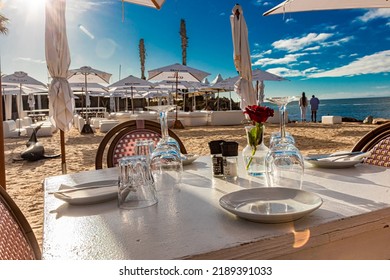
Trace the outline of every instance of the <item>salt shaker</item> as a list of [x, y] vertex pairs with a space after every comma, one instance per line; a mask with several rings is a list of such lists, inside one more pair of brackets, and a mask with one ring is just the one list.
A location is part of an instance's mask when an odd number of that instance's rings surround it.
[[236, 142], [230, 141], [232, 142], [223, 142], [221, 145], [223, 161], [223, 177], [226, 179], [231, 179], [236, 180], [238, 176], [238, 145], [240, 145]]
[[224, 176], [223, 171], [223, 160], [221, 146], [222, 143], [226, 141], [222, 140], [213, 140], [215, 141], [211, 141], [208, 143], [210, 150], [212, 162], [212, 173], [214, 177], [222, 177]]

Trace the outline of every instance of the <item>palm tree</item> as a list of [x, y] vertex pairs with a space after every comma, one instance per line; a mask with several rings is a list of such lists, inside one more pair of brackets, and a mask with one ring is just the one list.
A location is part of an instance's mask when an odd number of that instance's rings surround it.
[[188, 38], [186, 32], [186, 27], [185, 20], [183, 19], [181, 19], [180, 30], [181, 41], [182, 53], [182, 64], [185, 65], [186, 65], [187, 58], [187, 54]]
[[141, 79], [142, 79], [146, 80], [145, 73], [145, 59], [146, 53], [144, 43], [144, 39], [140, 39], [139, 46], [140, 63], [141, 65]]
[[6, 26], [7, 22], [8, 24], [9, 19], [0, 14], [0, 33], [5, 34], [9, 33], [8, 32], [8, 28]]

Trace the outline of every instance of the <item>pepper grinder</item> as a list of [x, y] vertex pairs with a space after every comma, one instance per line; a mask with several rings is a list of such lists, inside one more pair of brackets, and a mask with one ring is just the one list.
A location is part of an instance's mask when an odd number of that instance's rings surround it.
[[215, 141], [211, 141], [208, 143], [210, 150], [212, 162], [212, 173], [214, 177], [222, 177], [224, 176], [223, 169], [223, 161], [221, 145], [221, 144], [226, 141], [222, 140], [213, 140]]

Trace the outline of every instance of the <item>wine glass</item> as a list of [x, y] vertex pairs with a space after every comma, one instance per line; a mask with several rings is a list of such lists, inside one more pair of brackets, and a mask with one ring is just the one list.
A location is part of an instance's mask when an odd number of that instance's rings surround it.
[[180, 183], [183, 169], [181, 156], [180, 151], [180, 147], [178, 143], [174, 138], [170, 137], [168, 133], [167, 116], [169, 111], [176, 107], [173, 105], [161, 105], [157, 106], [151, 106], [147, 107], [148, 109], [155, 110], [159, 112], [160, 123], [161, 127], [161, 138], [157, 144], [151, 155], [150, 164], [153, 175], [157, 186], [170, 185]]
[[[267, 98], [267, 102], [268, 101], [279, 106], [280, 122], [280, 134], [276, 134], [274, 138], [270, 140], [272, 140], [277, 142], [282, 139], [286, 141], [292, 140], [292, 143], [295, 144], [295, 141], [293, 137], [289, 134], [288, 133], [286, 138], [286, 134], [285, 125], [286, 112], [286, 108], [288, 103], [299, 100], [299, 97], [295, 96], [286, 96], [284, 97], [273, 97]], [[270, 143], [270, 147], [273, 144], [275, 143]]]
[[290, 137], [286, 137], [285, 124], [285, 116], [287, 103], [298, 100], [294, 95], [289, 97], [279, 97], [269, 98], [268, 100], [273, 103], [279, 105], [280, 117], [280, 138], [276, 136], [274, 142], [271, 147], [265, 158], [266, 172], [266, 182], [268, 187], [285, 187], [298, 189], [302, 188], [304, 169], [304, 160], [299, 150], [295, 145], [295, 140]]

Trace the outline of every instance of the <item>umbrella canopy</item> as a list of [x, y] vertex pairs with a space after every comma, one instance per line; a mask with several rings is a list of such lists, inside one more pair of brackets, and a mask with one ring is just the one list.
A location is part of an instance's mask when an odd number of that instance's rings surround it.
[[164, 4], [165, 0], [124, 0], [122, 1], [128, 2], [145, 6], [152, 7], [157, 9], [161, 9], [162, 5]]
[[129, 88], [127, 89], [134, 88], [150, 88], [154, 86], [154, 84], [146, 80], [136, 77], [132, 75], [129, 75], [129, 76], [118, 81], [108, 86], [111, 88], [120, 88], [124, 89]]
[[19, 85], [20, 87], [25, 86], [34, 86], [38, 85], [41, 86], [45, 86], [45, 84], [33, 78], [26, 73], [22, 71], [18, 71], [13, 74], [2, 77], [2, 84], [7, 85]]
[[390, 8], [390, 4], [388, 0], [343, 0], [328, 0], [324, 1], [302, 0], [288, 0], [283, 2], [271, 9], [267, 11], [263, 14], [265, 16], [275, 14], [294, 12], [314, 11], [325, 10], [349, 9], [360, 8]]
[[18, 71], [13, 74], [2, 77], [2, 85], [6, 86], [7, 85], [16, 85], [19, 87], [18, 100], [18, 106], [17, 106], [19, 118], [21, 118], [21, 114], [23, 109], [22, 106], [21, 97], [23, 93], [23, 86], [41, 86], [45, 87], [45, 84], [33, 78], [26, 73], [22, 71]]
[[[176, 89], [176, 98], [177, 100], [178, 89], [178, 85], [179, 81], [194, 82], [200, 82], [210, 74], [201, 70], [196, 69], [188, 66], [176, 63], [177, 64], [170, 65], [156, 69], [148, 71], [149, 76], [148, 80], [163, 81], [175, 81]], [[176, 108], [176, 115], [174, 124], [173, 128], [184, 128], [180, 121], [178, 119], [178, 111]]]
[[269, 72], [258, 69], [254, 69], [256, 70], [253, 70], [253, 74], [252, 76], [253, 80], [262, 81], [285, 81], [288, 80], [284, 78], [275, 74], [273, 74]]
[[211, 74], [206, 72], [177, 63], [175, 64], [163, 67], [148, 71], [149, 75], [148, 80], [161, 81], [174, 81], [178, 80], [179, 81], [196, 82], [200, 82], [206, 77]]
[[154, 84], [150, 82], [132, 75], [129, 75], [129, 76], [118, 81], [108, 86], [111, 88], [116, 88], [116, 89], [124, 92], [126, 96], [126, 111], [128, 106], [127, 103], [127, 91], [129, 90], [132, 102], [132, 112], [134, 115], [134, 97], [143, 98], [138, 96], [134, 96], [134, 89], [148, 89], [153, 88]]
[[230, 17], [232, 33], [234, 53], [234, 62], [236, 69], [240, 74], [240, 78], [235, 85], [235, 92], [239, 95], [241, 99], [240, 106], [243, 111], [249, 105], [253, 105], [257, 103], [255, 92], [252, 83], [252, 73], [251, 62], [248, 38], [248, 32], [246, 23], [245, 19], [243, 15], [243, 11], [240, 5], [236, 4], [233, 9]]
[[83, 66], [83, 67], [76, 69], [69, 70], [67, 76], [69, 83], [83, 83], [87, 86], [90, 83], [109, 83], [112, 74], [108, 73], [95, 69], [94, 69], [89, 66]]

